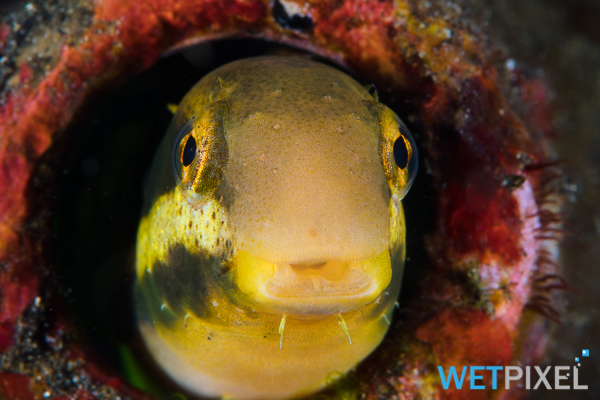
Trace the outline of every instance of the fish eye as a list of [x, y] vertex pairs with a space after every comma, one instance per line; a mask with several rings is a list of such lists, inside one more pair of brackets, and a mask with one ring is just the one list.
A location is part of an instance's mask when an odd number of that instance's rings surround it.
[[192, 165], [196, 157], [197, 149], [197, 142], [192, 132], [193, 130], [193, 118], [183, 126], [174, 142], [172, 158], [172, 165], [176, 183], [181, 186], [187, 177], [186, 171], [188, 166]]
[[409, 151], [407, 142], [403, 135], [400, 135], [395, 141], [393, 145], [393, 152], [394, 160], [399, 169], [404, 169], [407, 167], [409, 160]]
[[394, 141], [391, 153], [394, 159], [402, 184], [402, 188], [400, 192], [400, 198], [403, 198], [410, 188], [411, 187], [416, 175], [418, 167], [418, 158], [416, 145], [411, 133], [401, 120], [398, 117], [398, 135]]
[[172, 165], [175, 181], [187, 200], [195, 206], [202, 206], [206, 200], [217, 188], [221, 180], [228, 157], [227, 143], [221, 133], [219, 123], [215, 122], [215, 111], [205, 113], [205, 120], [196, 120], [194, 116], [181, 128], [173, 144], [172, 157]]
[[193, 134], [189, 134], [185, 146], [183, 150], [182, 159], [182, 163], [185, 168], [191, 165], [196, 155], [196, 151], [197, 147], [195, 138], [194, 138]]

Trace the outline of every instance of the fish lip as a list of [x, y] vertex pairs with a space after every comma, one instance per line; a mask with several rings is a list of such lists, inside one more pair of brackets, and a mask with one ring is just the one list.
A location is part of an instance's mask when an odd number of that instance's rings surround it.
[[238, 258], [238, 278], [238, 285], [242, 292], [246, 293], [254, 305], [268, 312], [298, 315], [327, 315], [355, 311], [371, 303], [381, 295], [391, 282], [391, 265], [388, 249], [370, 260], [348, 261], [341, 260], [315, 261], [303, 263], [272, 262], [261, 260], [246, 254]]
[[282, 263], [275, 263], [275, 274], [264, 283], [265, 291], [274, 297], [284, 298], [303, 297], [332, 297], [354, 295], [360, 295], [366, 291], [374, 284], [371, 276], [363, 271], [360, 262], [329, 261], [314, 265]]

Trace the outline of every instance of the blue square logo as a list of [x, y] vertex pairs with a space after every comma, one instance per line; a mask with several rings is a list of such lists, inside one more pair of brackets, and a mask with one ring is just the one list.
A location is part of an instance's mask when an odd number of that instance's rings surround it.
[[589, 349], [583, 349], [582, 352], [582, 356], [585, 357], [589, 357]]
[[575, 362], [579, 362], [579, 357], [575, 357]]

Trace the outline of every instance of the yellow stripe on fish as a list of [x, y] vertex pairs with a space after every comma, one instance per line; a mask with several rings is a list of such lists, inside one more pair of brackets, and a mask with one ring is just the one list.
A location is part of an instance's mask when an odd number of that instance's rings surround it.
[[135, 304], [141, 334], [155, 360], [173, 380], [194, 394], [241, 399], [280, 399], [300, 396], [321, 389], [332, 372], [346, 373], [378, 346], [387, 330], [400, 287], [405, 251], [404, 216], [401, 201], [413, 182], [417, 167], [416, 147], [410, 133], [395, 114], [344, 73], [313, 61], [291, 58], [263, 57], [238, 61], [219, 68], [198, 82], [182, 100], [151, 166], [144, 194], [144, 209], [138, 232], [136, 269]]

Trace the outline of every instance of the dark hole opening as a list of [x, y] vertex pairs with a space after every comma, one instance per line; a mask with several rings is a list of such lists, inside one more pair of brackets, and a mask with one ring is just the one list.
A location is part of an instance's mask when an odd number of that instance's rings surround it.
[[314, 26], [314, 22], [310, 15], [306, 15], [290, 13], [280, 1], [275, 0], [272, 11], [273, 17], [280, 26], [284, 28], [307, 33], [313, 30]]

